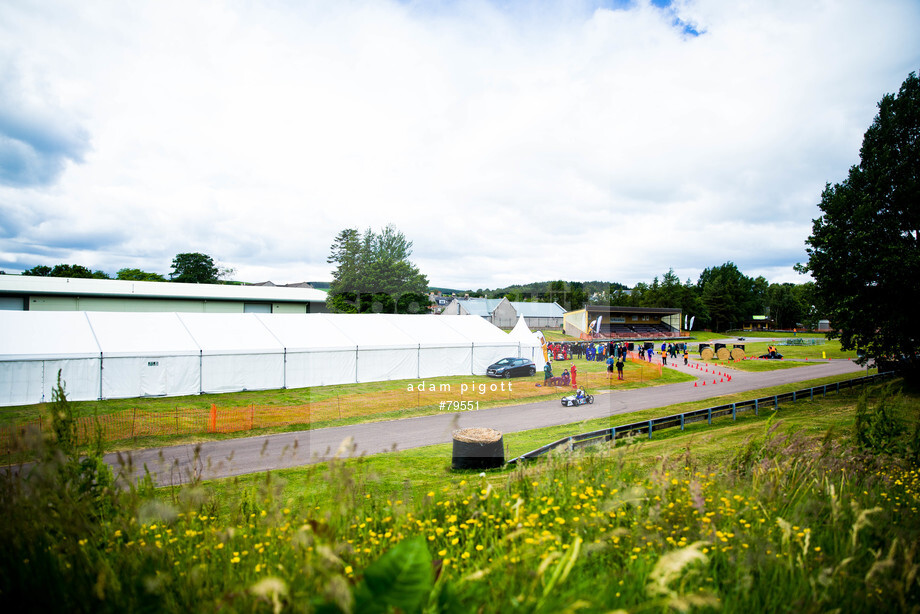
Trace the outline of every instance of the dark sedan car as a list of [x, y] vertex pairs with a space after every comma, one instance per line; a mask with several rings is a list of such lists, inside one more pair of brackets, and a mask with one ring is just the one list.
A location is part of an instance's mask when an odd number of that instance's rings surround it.
[[504, 358], [489, 366], [487, 370], [487, 375], [491, 377], [499, 377], [506, 378], [522, 376], [533, 376], [536, 372], [536, 366], [531, 360], [522, 358]]

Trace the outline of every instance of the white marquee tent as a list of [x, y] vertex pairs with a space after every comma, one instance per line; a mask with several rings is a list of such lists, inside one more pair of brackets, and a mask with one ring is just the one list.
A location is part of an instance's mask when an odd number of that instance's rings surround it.
[[520, 316], [515, 326], [509, 334], [510, 339], [520, 342], [521, 348], [521, 352], [520, 356], [532, 360], [539, 371], [545, 363], [544, 353], [542, 347], [542, 333], [532, 332], [526, 323], [524, 316]]
[[336, 384], [486, 373], [486, 366], [505, 356], [533, 356], [533, 342], [524, 337], [514, 338], [477, 316], [442, 318], [424, 315], [344, 314], [227, 314], [0, 311], [0, 406], [20, 405], [49, 401], [60, 369], [69, 400], [181, 395], [259, 389], [295, 388]]

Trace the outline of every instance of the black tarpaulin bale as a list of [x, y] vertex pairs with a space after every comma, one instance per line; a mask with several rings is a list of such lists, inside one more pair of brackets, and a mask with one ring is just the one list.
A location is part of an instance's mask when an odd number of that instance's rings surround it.
[[503, 436], [501, 432], [490, 428], [467, 428], [453, 431], [453, 446], [452, 469], [483, 469], [501, 467], [504, 463], [504, 457]]

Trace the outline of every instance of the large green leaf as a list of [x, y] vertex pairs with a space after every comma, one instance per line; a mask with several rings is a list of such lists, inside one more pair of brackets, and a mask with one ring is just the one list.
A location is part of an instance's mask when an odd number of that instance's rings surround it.
[[385, 611], [390, 607], [395, 607], [405, 612], [416, 612], [420, 610], [433, 587], [434, 581], [431, 558], [424, 540], [420, 538], [414, 538], [400, 543], [382, 556], [365, 570], [363, 582], [356, 593], [356, 611], [361, 612]]

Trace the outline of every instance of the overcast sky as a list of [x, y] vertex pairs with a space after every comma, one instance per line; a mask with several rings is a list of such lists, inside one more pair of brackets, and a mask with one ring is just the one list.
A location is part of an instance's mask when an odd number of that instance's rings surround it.
[[772, 282], [805, 281], [791, 266], [806, 259], [805, 244], [824, 184], [844, 179], [882, 98], [920, 67], [920, 2], [916, 0], [733, 0], [602, 2], [279, 0], [23, 1], [0, 2], [0, 269], [12, 274], [39, 264], [76, 263], [111, 273], [127, 266], [168, 275], [174, 254], [205, 252], [243, 281], [289, 282], [332, 279], [327, 259], [334, 236], [346, 227], [379, 229], [391, 222], [414, 243], [413, 260], [433, 285], [475, 289], [554, 279], [648, 282], [672, 269], [683, 280], [696, 280], [702, 270], [731, 260], [748, 276], [762, 275]]

